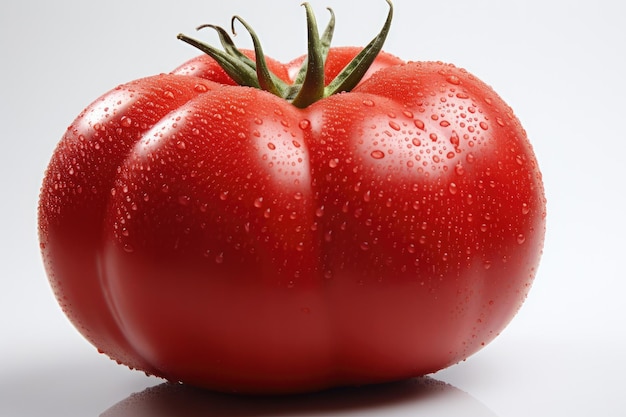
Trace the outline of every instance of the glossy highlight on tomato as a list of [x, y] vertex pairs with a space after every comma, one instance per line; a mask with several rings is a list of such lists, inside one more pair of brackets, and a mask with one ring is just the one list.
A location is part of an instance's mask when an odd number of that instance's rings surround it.
[[[461, 68], [438, 62], [406, 62], [380, 51], [359, 83], [348, 92], [330, 95], [301, 108], [261, 88], [237, 85], [212, 57], [202, 54], [169, 73], [147, 77], [119, 86], [97, 99], [74, 120], [55, 150], [42, 185], [39, 209], [40, 239], [46, 270], [58, 301], [76, 328], [99, 350], [119, 362], [157, 376], [220, 391], [255, 393], [286, 393], [390, 381], [431, 373], [463, 360], [496, 337], [520, 308], [536, 275], [545, 233], [545, 199], [540, 171], [526, 133], [510, 107], [485, 83]], [[334, 79], [362, 48], [329, 48], [324, 67], [325, 84]], [[293, 84], [305, 58], [285, 64], [266, 58], [270, 72], [287, 85]]]

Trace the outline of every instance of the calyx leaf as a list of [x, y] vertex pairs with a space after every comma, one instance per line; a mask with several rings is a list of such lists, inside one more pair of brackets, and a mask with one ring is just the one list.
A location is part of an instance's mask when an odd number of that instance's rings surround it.
[[331, 18], [320, 38], [315, 16], [309, 3], [303, 3], [306, 12], [308, 53], [293, 83], [289, 85], [269, 70], [259, 38], [249, 24], [239, 16], [234, 16], [231, 21], [231, 31], [235, 35], [234, 22], [239, 22], [251, 36], [254, 47], [255, 60], [250, 59], [238, 49], [228, 32], [221, 27], [209, 24], [201, 25], [196, 29], [213, 28], [218, 34], [223, 50], [180, 33], [178, 38], [212, 57], [237, 84], [262, 89], [290, 101], [295, 107], [304, 108], [317, 101], [334, 94], [351, 90], [359, 83], [382, 49], [390, 28], [393, 15], [393, 5], [391, 0], [385, 0], [389, 6], [389, 11], [383, 27], [376, 37], [353, 58], [335, 78], [326, 85], [324, 66], [330, 48], [335, 26], [335, 14], [329, 7]]

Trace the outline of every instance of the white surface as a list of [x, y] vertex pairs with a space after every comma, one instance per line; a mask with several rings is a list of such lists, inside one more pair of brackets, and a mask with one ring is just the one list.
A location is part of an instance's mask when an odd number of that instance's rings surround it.
[[[543, 260], [529, 299], [509, 327], [493, 343], [467, 361], [432, 376], [451, 385], [433, 394], [418, 381], [345, 394], [330, 393], [293, 400], [242, 403], [210, 395], [199, 399], [192, 393], [187, 410], [178, 410], [177, 415], [238, 415], [295, 415], [455, 415], [516, 416], [625, 416], [626, 330], [624, 253], [626, 232], [624, 209], [626, 137], [623, 127], [626, 93], [625, 30], [626, 3], [620, 1], [452, 0], [444, 2], [395, 0], [396, 16], [385, 50], [409, 60], [443, 60], [460, 65], [492, 85], [516, 112], [529, 133], [543, 171], [548, 201], [548, 231]], [[270, 55], [285, 61], [304, 52], [303, 12], [298, 1], [111, 1], [105, 2], [23, 0], [0, 4], [0, 119], [2, 147], [0, 169], [0, 416], [120, 416], [124, 406], [138, 414], [163, 401], [176, 408], [178, 391], [143, 395], [144, 403], [126, 400], [133, 393], [162, 382], [118, 366], [101, 356], [78, 335], [60, 311], [47, 284], [39, 256], [36, 229], [36, 209], [39, 186], [51, 152], [67, 126], [86, 105], [121, 82], [169, 70], [196, 53], [174, 37], [180, 30], [193, 35], [195, 26], [206, 22], [228, 25], [231, 14], [242, 14], [255, 28]], [[387, 8], [382, 0], [361, 1], [356, 8], [338, 0], [311, 0], [321, 24], [326, 23], [325, 6], [333, 6], [338, 19], [335, 44], [366, 44], [378, 29]], [[248, 38], [240, 35], [238, 41], [245, 46]]]

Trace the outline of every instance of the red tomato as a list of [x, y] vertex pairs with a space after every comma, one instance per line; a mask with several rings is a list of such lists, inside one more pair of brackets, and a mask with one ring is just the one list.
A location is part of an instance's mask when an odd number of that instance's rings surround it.
[[[434, 372], [464, 359], [493, 339], [513, 317], [527, 295], [539, 261], [545, 230], [545, 202], [540, 171], [526, 134], [510, 107], [488, 86], [461, 68], [437, 62], [406, 63], [381, 52], [367, 76], [349, 93], [332, 95], [302, 109], [261, 89], [235, 86], [211, 58], [200, 56], [170, 74], [139, 79], [114, 89], [90, 105], [68, 129], [52, 158], [42, 186], [39, 214], [41, 246], [49, 279], [66, 314], [89, 341], [116, 361], [158, 376], [216, 390], [271, 393], [315, 390], [333, 386], [390, 381]], [[360, 49], [331, 49], [325, 66], [330, 80]], [[291, 64], [269, 63], [277, 77], [290, 83], [302, 59]]]

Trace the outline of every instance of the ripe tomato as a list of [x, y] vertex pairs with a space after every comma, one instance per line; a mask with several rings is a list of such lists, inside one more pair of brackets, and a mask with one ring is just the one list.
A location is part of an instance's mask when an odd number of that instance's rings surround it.
[[[262, 89], [237, 86], [212, 58], [202, 55], [169, 74], [148, 77], [122, 85], [93, 102], [70, 126], [53, 155], [43, 183], [39, 212], [41, 246], [52, 287], [66, 314], [88, 340], [116, 361], [168, 379], [219, 390], [246, 392], [297, 392], [342, 385], [388, 381], [434, 372], [468, 357], [494, 338], [512, 318], [527, 295], [539, 261], [545, 230], [545, 202], [540, 171], [526, 134], [510, 107], [488, 86], [464, 70], [438, 62], [405, 63], [381, 51], [372, 60], [373, 67], [350, 92], [325, 97], [300, 108]], [[326, 79], [332, 80], [361, 49], [331, 48], [325, 61]], [[278, 80], [291, 84], [304, 58], [285, 65], [269, 60], [268, 65]]]

